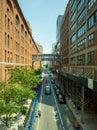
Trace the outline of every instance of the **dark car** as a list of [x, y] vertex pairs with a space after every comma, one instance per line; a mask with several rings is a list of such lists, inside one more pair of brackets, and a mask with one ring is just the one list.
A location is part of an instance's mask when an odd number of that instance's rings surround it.
[[45, 89], [45, 93], [46, 95], [50, 95], [51, 93], [51, 87], [50, 86], [46, 86]]
[[60, 88], [56, 88], [58, 89], [55, 89], [55, 92], [56, 96], [57, 96], [62, 93]]
[[51, 83], [54, 84], [55, 84], [55, 79], [51, 79]]
[[64, 95], [63, 94], [59, 94], [58, 97], [58, 101], [59, 103], [63, 103], [66, 104], [66, 99]]

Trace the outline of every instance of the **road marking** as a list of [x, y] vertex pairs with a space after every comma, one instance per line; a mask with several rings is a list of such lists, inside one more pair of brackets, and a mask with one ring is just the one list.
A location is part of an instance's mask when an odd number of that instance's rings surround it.
[[59, 119], [54, 116], [53, 119], [54, 121], [58, 121]]
[[63, 125], [63, 121], [61, 116], [60, 111], [58, 107], [58, 106], [54, 92], [53, 88], [52, 87], [53, 94], [55, 101], [57, 109], [61, 123], [63, 127], [63, 130], [65, 130], [65, 127]]
[[68, 117], [66, 115], [65, 117], [66, 122], [67, 120], [67, 124], [71, 124], [71, 123]]

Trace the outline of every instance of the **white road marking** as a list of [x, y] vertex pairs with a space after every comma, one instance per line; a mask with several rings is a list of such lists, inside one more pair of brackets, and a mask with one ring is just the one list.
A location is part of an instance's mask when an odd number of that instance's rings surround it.
[[[63, 126], [63, 122], [60, 112], [56, 99], [53, 88], [52, 87], [53, 94], [55, 101], [57, 109], [59, 116], [62, 126]], [[64, 126], [63, 129], [64, 130], [65, 130]]]

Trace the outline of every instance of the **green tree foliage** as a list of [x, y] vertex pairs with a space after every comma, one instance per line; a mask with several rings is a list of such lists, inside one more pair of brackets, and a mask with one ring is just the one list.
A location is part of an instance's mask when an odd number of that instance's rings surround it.
[[6, 86], [6, 82], [2, 81], [1, 83], [0, 81], [0, 90], [4, 89]]
[[36, 85], [40, 80], [39, 74], [38, 76], [34, 70], [20, 69], [15, 69], [10, 71], [11, 74], [10, 81], [8, 82], [13, 83], [17, 83], [23, 85], [21, 86], [30, 87], [34, 87], [34, 85]]
[[14, 113], [18, 113], [20, 109], [20, 107], [17, 103], [17, 101], [16, 103], [14, 99], [16, 98], [15, 94], [13, 97], [12, 88], [8, 87], [5, 89], [4, 88], [4, 92], [3, 90], [0, 96], [0, 108], [1, 120], [6, 124], [4, 125], [8, 126], [8, 123], [11, 119], [12, 121], [12, 114]]
[[43, 71], [43, 67], [40, 67], [40, 68], [34, 71], [36, 75], [40, 75]]
[[29, 99], [33, 99], [35, 96], [35, 92], [32, 92], [29, 88], [25, 88], [19, 85], [14, 84], [9, 86], [0, 94], [0, 110], [1, 120], [6, 124], [4, 125], [8, 126], [8, 122], [12, 120], [13, 119], [12, 117], [13, 113], [23, 113], [23, 115], [25, 110], [26, 112], [26, 110], [25, 106], [23, 106], [26, 100]]
[[40, 82], [40, 74], [42, 70], [40, 69], [36, 71], [32, 70], [22, 69], [14, 69], [10, 71], [11, 77], [10, 75], [10, 79], [7, 85], [5, 82], [1, 82], [0, 85], [0, 91], [1, 89], [0, 94], [0, 117], [1, 121], [5, 123], [6, 126], [8, 126], [10, 121], [14, 118], [12, 118], [13, 113], [18, 114], [16, 113], [21, 113], [25, 114], [26, 113], [26, 109], [27, 109], [24, 105], [27, 99], [34, 99], [36, 94], [36, 93], [32, 88], [37, 84]]

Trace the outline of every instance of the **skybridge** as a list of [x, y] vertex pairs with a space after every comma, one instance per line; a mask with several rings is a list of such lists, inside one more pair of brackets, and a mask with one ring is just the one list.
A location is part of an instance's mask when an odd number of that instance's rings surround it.
[[39, 61], [57, 61], [61, 63], [61, 55], [57, 54], [33, 54], [32, 57], [32, 62]]

